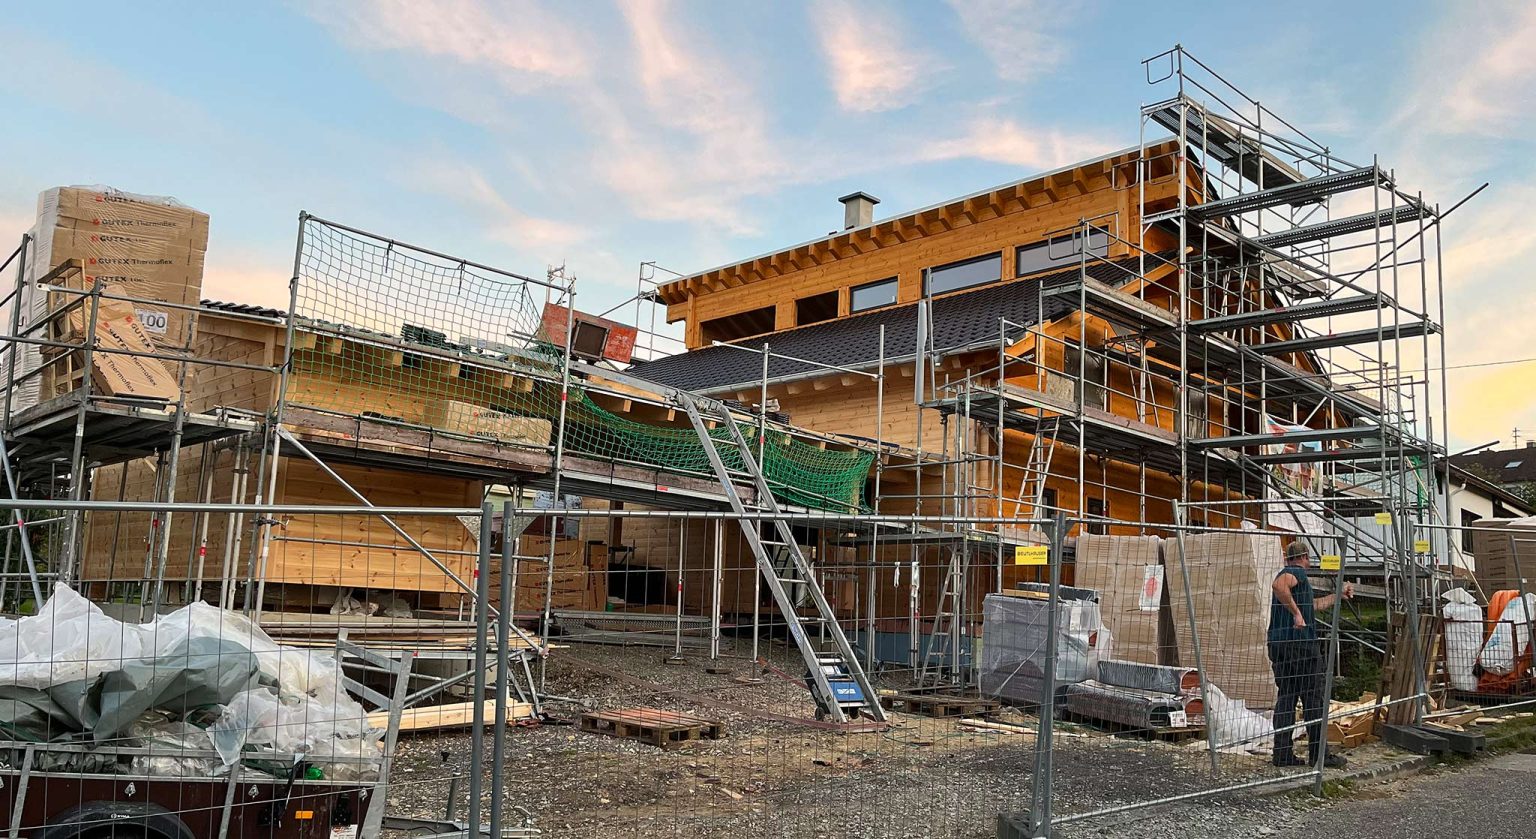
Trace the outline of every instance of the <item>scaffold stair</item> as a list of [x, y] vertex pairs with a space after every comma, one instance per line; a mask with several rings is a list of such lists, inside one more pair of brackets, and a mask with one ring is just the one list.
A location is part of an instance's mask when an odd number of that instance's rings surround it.
[[1388, 183], [1385, 176], [1374, 165], [1342, 172], [1327, 174], [1254, 192], [1244, 193], [1195, 205], [1188, 210], [1191, 215], [1203, 219], [1226, 217], [1285, 205], [1300, 206], [1318, 202], [1333, 195]]
[[[711, 435], [697, 398], [680, 390], [672, 398], [686, 413], [730, 505], [738, 517], [742, 533], [756, 561], [761, 576], [785, 620], [790, 635], [807, 667], [807, 683], [816, 701], [818, 715], [842, 724], [862, 713], [882, 722], [886, 717], [875, 691], [794, 537], [794, 533], [760, 467], [753, 451], [727, 406], [711, 400], [711, 412], [727, 431], [729, 440], [718, 441]], [[734, 476], [716, 446], [731, 446], [756, 491], [756, 503], [749, 508], [737, 491]], [[790, 588], [798, 583], [816, 614], [802, 617]], [[817, 649], [807, 629], [812, 626], [831, 641], [831, 649]], [[762, 522], [771, 523], [776, 537], [765, 540], [761, 533]]]
[[1383, 308], [1390, 304], [1390, 299], [1385, 295], [1376, 293], [1355, 296], [1321, 299], [1293, 305], [1222, 315], [1191, 321], [1188, 325], [1189, 330], [1196, 333], [1222, 332], [1237, 329], [1343, 315]]
[[1204, 106], [1183, 95], [1151, 106], [1146, 111], [1149, 118], [1178, 136], [1182, 127], [1190, 145], [1203, 151], [1207, 156], [1265, 188], [1300, 183], [1306, 180], [1301, 173], [1263, 148], [1256, 132], [1239, 127], [1227, 119], [1210, 114]]

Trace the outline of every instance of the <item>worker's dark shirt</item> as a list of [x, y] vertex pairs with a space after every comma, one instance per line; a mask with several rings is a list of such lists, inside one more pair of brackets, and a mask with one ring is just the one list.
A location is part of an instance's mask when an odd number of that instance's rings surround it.
[[1303, 628], [1295, 628], [1293, 615], [1282, 603], [1275, 592], [1271, 590], [1271, 610], [1268, 641], [1272, 643], [1295, 641], [1314, 641], [1318, 638], [1315, 623], [1314, 594], [1304, 567], [1286, 565], [1275, 579], [1287, 573], [1293, 576], [1298, 580], [1290, 591], [1307, 625]]

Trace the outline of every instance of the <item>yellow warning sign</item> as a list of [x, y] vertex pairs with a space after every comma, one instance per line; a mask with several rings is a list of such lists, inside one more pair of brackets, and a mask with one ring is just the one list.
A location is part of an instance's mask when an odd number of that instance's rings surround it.
[[1431, 548], [1429, 540], [1416, 540], [1413, 544], [1413, 549], [1415, 553], [1424, 554], [1430, 553]]
[[1376, 524], [1386, 526], [1392, 524], [1392, 514], [1389, 512], [1379, 512], [1374, 515], [1374, 520]]
[[1049, 560], [1049, 546], [1017, 546], [1014, 552], [1014, 565], [1047, 565]]
[[1341, 556], [1336, 554], [1323, 554], [1320, 558], [1320, 569], [1327, 571], [1336, 571], [1341, 569], [1342, 563]]

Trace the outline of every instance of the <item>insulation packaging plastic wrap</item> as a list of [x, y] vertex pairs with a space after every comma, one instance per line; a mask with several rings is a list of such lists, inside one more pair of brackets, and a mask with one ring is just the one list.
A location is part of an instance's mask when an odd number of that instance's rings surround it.
[[1483, 642], [1484, 626], [1483, 611], [1465, 589], [1454, 589], [1442, 595], [1445, 602], [1441, 609], [1445, 624], [1446, 662], [1449, 680], [1453, 689], [1461, 691], [1474, 691], [1477, 687], [1478, 679], [1475, 669]]
[[[1171, 639], [1162, 638], [1163, 571], [1160, 555], [1160, 538], [1153, 536], [1115, 536], [1084, 534], [1077, 538], [1075, 549], [1075, 585], [1098, 591], [1101, 612], [1105, 624], [1114, 635], [1117, 658], [1154, 665], [1163, 662], [1163, 648], [1171, 645]], [[1156, 590], [1148, 593], [1149, 580]]]
[[[990, 594], [984, 600], [980, 687], [983, 694], [1026, 703], [1041, 703], [1044, 685], [1044, 670], [1048, 648], [1049, 601], [1043, 598]], [[1090, 599], [1092, 592], [1063, 588], [1058, 605], [1056, 680], [1058, 686], [1080, 682], [1097, 677], [1100, 657], [1109, 653], [1111, 644], [1110, 632], [1102, 624], [1098, 603]], [[1067, 599], [1075, 592], [1086, 599]]]
[[1178, 539], [1165, 540], [1164, 555], [1167, 566], [1168, 599], [1178, 644], [1179, 663], [1190, 664], [1196, 661], [1194, 646], [1198, 637], [1206, 677], [1231, 697], [1259, 709], [1272, 709], [1278, 695], [1266, 647], [1272, 582], [1283, 566], [1280, 536], [1219, 532], [1185, 535], [1182, 542], [1189, 555], [1186, 562]]
[[[278, 645], [244, 616], [198, 602], [140, 625], [119, 621], [62, 584], [37, 615], [0, 622], [0, 724], [10, 735], [40, 742], [61, 741], [163, 747], [164, 754], [141, 755], [115, 769], [160, 774], [201, 775], [222, 773], [239, 760], [262, 769], [262, 752], [304, 754], [329, 777], [356, 779], [378, 773], [379, 732], [370, 730], [363, 707], [343, 691], [339, 662], [328, 654]], [[218, 752], [219, 759], [181, 753], [190, 749]], [[369, 758], [367, 763], [332, 762], [348, 756]]]
[[1218, 749], [1225, 751], [1242, 752], [1269, 750], [1273, 748], [1273, 723], [1269, 718], [1248, 708], [1244, 701], [1228, 697], [1220, 688], [1213, 684], [1206, 684], [1206, 722], [1210, 729], [1209, 735]]
[[1268, 717], [1249, 709], [1246, 702], [1230, 698], [1217, 685], [1206, 684], [1206, 723], [1210, 728], [1210, 736], [1221, 751], [1261, 751], [1275, 748], [1275, 726]]
[[1536, 594], [1527, 594], [1522, 597], [1511, 600], [1504, 608], [1478, 659], [1486, 671], [1498, 675], [1509, 675], [1515, 670], [1518, 657], [1527, 649], [1530, 642], [1532, 621], [1536, 619]]

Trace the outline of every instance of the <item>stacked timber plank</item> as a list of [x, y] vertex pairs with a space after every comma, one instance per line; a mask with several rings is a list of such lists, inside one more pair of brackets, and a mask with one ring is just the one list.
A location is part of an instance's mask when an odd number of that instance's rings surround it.
[[[473, 726], [475, 702], [464, 702], [404, 709], [398, 726], [400, 732], [439, 730]], [[506, 704], [506, 721], [511, 722], [530, 719], [534, 716], [532, 705], [525, 702], [511, 701]], [[380, 730], [386, 729], [390, 712], [385, 710], [368, 714], [369, 727]], [[495, 700], [487, 700], [482, 703], [484, 724], [492, 724], [495, 720]]]
[[[345, 631], [349, 640], [376, 649], [437, 650], [442, 651], [471, 649], [475, 646], [476, 626], [467, 620], [297, 613], [293, 612], [266, 612], [261, 615], [261, 628], [274, 639], [291, 646], [326, 648], [334, 648], [339, 632]], [[513, 635], [509, 647], [527, 647], [528, 643]]]
[[[550, 608], [560, 610], [601, 610], [607, 599], [607, 545], [601, 542], [584, 542], [578, 539], [556, 538], [554, 548], [554, 572]], [[531, 559], [520, 561], [517, 573], [515, 595], [517, 608], [523, 611], [544, 605], [547, 581], [545, 563]], [[517, 548], [522, 556], [534, 558], [548, 558], [550, 551], [549, 538], [542, 536], [523, 536]], [[492, 592], [499, 591], [499, 569], [490, 578]]]
[[1476, 558], [1475, 577], [1485, 596], [1491, 598], [1494, 592], [1505, 590], [1518, 590], [1522, 593], [1536, 593], [1536, 528], [1524, 528], [1527, 532], [1522, 533], [1507, 522], [1500, 522], [1500, 528], [1472, 528], [1473, 554]]

